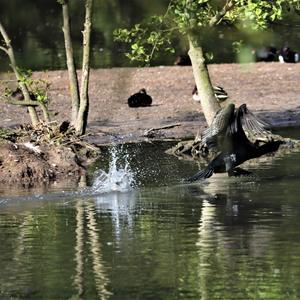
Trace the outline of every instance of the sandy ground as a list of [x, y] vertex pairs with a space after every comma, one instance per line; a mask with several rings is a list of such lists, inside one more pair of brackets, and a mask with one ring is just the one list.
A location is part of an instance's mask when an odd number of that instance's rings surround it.
[[[200, 104], [192, 100], [192, 91], [194, 83], [191, 67], [170, 66], [166, 67], [138, 68], [120, 68], [91, 70], [90, 87], [90, 99], [89, 132], [93, 132], [92, 141], [98, 144], [147, 140], [144, 135], [146, 130], [171, 125], [177, 126], [154, 131], [154, 138], [158, 139], [173, 138], [183, 138], [193, 136], [206, 125]], [[255, 113], [275, 126], [300, 125], [300, 64], [259, 63], [245, 65], [229, 64], [208, 65], [213, 84], [223, 86], [228, 93], [231, 101], [238, 105], [245, 103]], [[70, 106], [67, 71], [51, 71], [49, 72], [35, 72], [33, 76], [45, 78], [52, 83], [49, 94], [51, 100], [50, 107], [54, 119], [63, 120], [69, 119]], [[26, 109], [0, 103], [0, 127], [14, 126], [29, 121]], [[129, 108], [127, 104], [127, 97], [144, 87], [153, 99], [152, 106], [143, 108]], [[7, 78], [8, 74], [1, 74], [2, 79]]]

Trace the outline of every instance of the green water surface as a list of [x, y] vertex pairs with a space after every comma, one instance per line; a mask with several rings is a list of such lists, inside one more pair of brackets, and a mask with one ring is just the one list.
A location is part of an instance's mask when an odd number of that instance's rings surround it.
[[[135, 177], [135, 187], [125, 192], [84, 192], [80, 189], [60, 188], [49, 190], [9, 191], [2, 186], [0, 194], [0, 299], [209, 299], [300, 299], [300, 152], [294, 152], [282, 157], [264, 160], [257, 164], [248, 164], [247, 169], [253, 171], [253, 176], [241, 178], [215, 177], [201, 183], [185, 184], [182, 180], [198, 170], [196, 162], [182, 161], [163, 153], [168, 145], [162, 144], [124, 145], [119, 152], [121, 165], [126, 153], [130, 168]], [[107, 170], [112, 150], [107, 149], [96, 166]], [[294, 131], [294, 135], [299, 137], [298, 131]]]

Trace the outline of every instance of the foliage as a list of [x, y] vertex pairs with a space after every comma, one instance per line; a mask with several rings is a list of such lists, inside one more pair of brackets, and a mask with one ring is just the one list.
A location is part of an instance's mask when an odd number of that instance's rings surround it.
[[131, 52], [126, 53], [126, 56], [131, 60], [144, 61], [147, 65], [151, 60], [155, 51], [159, 50], [164, 49], [164, 51], [172, 53], [174, 50], [171, 46], [171, 31], [166, 28], [163, 17], [159, 16], [153, 16], [148, 21], [143, 24], [138, 24], [134, 26], [131, 30], [125, 29], [118, 29], [114, 32], [115, 40], [131, 44]]
[[[39, 102], [44, 104], [48, 102], [48, 98], [47, 93], [50, 87], [50, 83], [48, 81], [41, 79], [33, 79], [32, 76], [32, 71], [30, 70], [26, 70], [19, 68], [17, 68], [20, 75], [20, 79], [19, 82], [21, 82], [25, 84], [32, 95], [33, 95], [35, 100]], [[14, 91], [7, 87], [5, 89], [5, 96], [10, 97], [13, 93]]]
[[170, 0], [169, 5], [165, 14], [160, 16], [154, 16], [148, 20], [136, 25], [130, 29], [119, 29], [114, 32], [115, 40], [131, 45], [126, 54], [130, 59], [144, 62], [148, 65], [155, 51], [166, 51], [170, 52], [174, 51], [171, 45], [171, 40], [174, 32], [178, 32], [184, 36], [196, 36], [201, 38], [201, 32], [210, 27], [214, 27], [223, 24], [256, 31], [266, 29], [269, 24], [282, 19], [288, 11], [293, 10], [300, 13], [300, 0], [275, 0], [271, 1], [267, 0], [199, 0]]

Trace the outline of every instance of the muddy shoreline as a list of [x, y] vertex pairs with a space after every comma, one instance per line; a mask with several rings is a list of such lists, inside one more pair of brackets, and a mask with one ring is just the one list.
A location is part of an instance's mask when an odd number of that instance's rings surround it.
[[[202, 131], [206, 125], [200, 104], [192, 99], [192, 92], [194, 85], [194, 81], [191, 67], [169, 66], [167, 67], [137, 68], [123, 68], [91, 70], [90, 87], [89, 95], [90, 101], [89, 126], [85, 139], [90, 143], [99, 146], [118, 143], [171, 140], [177, 141], [188, 138], [193, 139], [197, 133]], [[230, 94], [227, 102], [231, 101], [238, 105], [245, 103], [254, 113], [274, 126], [300, 126], [300, 87], [299, 82], [300, 64], [258, 63], [245, 65], [231, 64], [208, 65], [213, 85], [221, 85]], [[85, 174], [85, 168], [80, 164], [77, 156], [69, 149], [44, 148], [40, 155], [20, 144], [8, 145], [4, 143], [0, 148], [0, 183], [13, 184], [17, 182], [30, 186], [42, 183], [66, 179], [71, 179], [77, 181]], [[51, 83], [49, 94], [50, 101], [49, 106], [53, 120], [60, 122], [68, 120], [71, 113], [67, 72], [63, 71], [35, 72], [34, 77], [44, 79]], [[0, 102], [0, 128], [17, 127], [22, 124], [29, 123], [29, 117], [24, 108], [5, 104]], [[153, 101], [151, 107], [130, 108], [127, 104], [127, 98], [144, 87], [152, 97]], [[13, 79], [12, 74], [2, 74], [0, 80]], [[15, 82], [7, 81], [12, 89]], [[3, 94], [3, 84], [0, 91]]]
[[[163, 67], [139, 68], [120, 68], [91, 70], [90, 87], [90, 111], [89, 115], [88, 140], [98, 145], [114, 143], [147, 141], [151, 140], [178, 139], [193, 137], [206, 126], [200, 104], [192, 100], [192, 91], [194, 84], [191, 66], [165, 66]], [[300, 87], [299, 82], [300, 64], [282, 64], [277, 63], [260, 63], [240, 65], [236, 64], [214, 64], [208, 66], [213, 84], [223, 86], [229, 95], [229, 100], [239, 105], [245, 103], [256, 114], [274, 126], [295, 126], [300, 125]], [[60, 121], [69, 119], [70, 109], [69, 93], [67, 71], [34, 72], [34, 77], [42, 78], [48, 80], [51, 84], [49, 95], [51, 101], [49, 105], [53, 119]], [[0, 127], [13, 127], [30, 121], [24, 108], [0, 103]], [[127, 104], [127, 97], [144, 87], [153, 98], [152, 107], [134, 108], [129, 108]], [[2, 74], [1, 79], [11, 78], [9, 74]]]

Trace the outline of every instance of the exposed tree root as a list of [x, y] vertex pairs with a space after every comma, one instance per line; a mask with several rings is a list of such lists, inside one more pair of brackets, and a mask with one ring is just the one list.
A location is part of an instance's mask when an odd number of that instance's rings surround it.
[[[216, 154], [216, 152], [210, 151], [204, 143], [197, 137], [193, 140], [181, 141], [176, 145], [166, 151], [166, 153], [176, 156], [181, 159], [192, 160], [196, 160], [200, 162], [206, 162], [211, 160]], [[253, 143], [257, 143], [259, 145], [271, 140], [276, 141], [283, 141], [283, 144], [280, 145], [278, 152], [283, 153], [287, 153], [294, 149], [300, 149], [300, 141], [288, 138], [285, 138], [279, 135], [270, 134], [267, 140], [263, 140], [257, 139], [254, 142], [254, 137], [251, 137]]]

